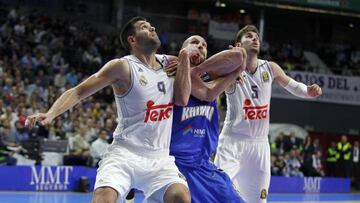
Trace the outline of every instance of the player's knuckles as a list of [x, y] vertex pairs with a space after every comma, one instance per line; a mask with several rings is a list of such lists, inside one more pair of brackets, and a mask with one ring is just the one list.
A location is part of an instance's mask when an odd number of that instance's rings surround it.
[[166, 67], [167, 70], [172, 69], [175, 67], [175, 64], [172, 64]]

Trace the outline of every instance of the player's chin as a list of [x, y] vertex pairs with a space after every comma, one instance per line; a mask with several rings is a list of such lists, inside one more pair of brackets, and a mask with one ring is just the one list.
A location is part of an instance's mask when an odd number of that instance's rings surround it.
[[190, 60], [191, 64], [196, 65], [198, 65], [205, 61], [206, 60], [202, 57], [191, 57]]
[[251, 48], [250, 51], [255, 54], [259, 54], [260, 52], [259, 48]]

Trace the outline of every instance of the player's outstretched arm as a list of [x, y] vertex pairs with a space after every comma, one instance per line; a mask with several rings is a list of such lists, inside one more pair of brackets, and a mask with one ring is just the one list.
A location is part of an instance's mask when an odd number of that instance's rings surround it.
[[196, 67], [192, 70], [195, 74], [200, 74], [206, 72], [210, 75], [212, 79], [216, 79], [218, 77], [224, 76], [236, 70], [244, 60], [244, 57], [246, 57], [246, 52], [243, 48], [239, 47], [231, 47], [230, 49], [222, 51], [212, 56], [205, 61], [201, 64]]
[[127, 62], [121, 59], [117, 59], [109, 62], [102, 67], [98, 72], [94, 74], [78, 85], [66, 91], [60, 96], [46, 113], [39, 113], [29, 116], [26, 121], [26, 127], [32, 128], [38, 121], [43, 125], [50, 123], [54, 118], [68, 110], [74, 106], [82, 100], [93, 94], [103, 88], [119, 80], [123, 79], [130, 78], [130, 74], [129, 69]]
[[298, 82], [286, 75], [285, 73], [278, 64], [273, 62], [269, 62], [272, 69], [274, 75], [274, 79], [283, 87], [289, 92], [295, 96], [303, 98], [314, 98], [319, 96], [323, 93], [319, 85], [315, 84], [308, 86], [300, 82]]

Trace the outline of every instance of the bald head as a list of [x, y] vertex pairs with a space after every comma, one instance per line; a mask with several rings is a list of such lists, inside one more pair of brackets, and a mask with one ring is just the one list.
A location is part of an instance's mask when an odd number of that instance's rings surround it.
[[188, 38], [183, 42], [182, 49], [186, 48], [187, 46], [191, 46], [195, 47], [199, 51], [201, 55], [199, 59], [197, 60], [191, 60], [191, 62], [193, 65], [197, 65], [205, 60], [207, 56], [207, 44], [204, 38], [198, 35], [193, 35]]
[[182, 47], [183, 48], [190, 44], [191, 41], [195, 41], [195, 40], [200, 42], [200, 41], [205, 43], [206, 45], [205, 47], [207, 47], [207, 45], [205, 39], [202, 37], [198, 35], [193, 35], [191, 36], [184, 41]]

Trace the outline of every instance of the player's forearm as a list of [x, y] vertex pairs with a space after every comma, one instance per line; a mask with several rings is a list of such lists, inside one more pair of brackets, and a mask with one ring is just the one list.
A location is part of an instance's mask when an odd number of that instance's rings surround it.
[[302, 98], [313, 98], [308, 94], [307, 90], [307, 86], [304, 84], [300, 82], [295, 81], [294, 79], [290, 78], [288, 84], [285, 86], [284, 87], [286, 90], [295, 96]]
[[179, 58], [179, 62], [177, 72], [175, 77], [174, 90], [175, 104], [179, 106], [186, 106], [188, 102], [191, 92], [191, 83], [190, 66], [190, 62], [188, 56], [184, 56]]
[[238, 73], [237, 71], [233, 71], [233, 72], [224, 77], [219, 78], [214, 81], [214, 82], [208, 90], [208, 93], [207, 93], [209, 101], [212, 101], [216, 99], [221, 93], [225, 91], [225, 89], [233, 83], [237, 77]]
[[233, 49], [229, 50], [225, 50], [221, 52], [214, 55], [208, 59], [198, 66], [194, 68], [194, 72], [199, 74], [204, 72], [208, 72], [212, 77], [212, 78], [226, 75], [234, 71], [241, 64], [243, 60], [243, 56], [240, 50], [236, 49]]
[[214, 101], [226, 88], [228, 86], [232, 83], [231, 82], [227, 83], [228, 80], [225, 78], [219, 78], [217, 82], [216, 80], [216, 83], [210, 85], [206, 92], [206, 101]]
[[74, 106], [81, 101], [81, 99], [77, 92], [78, 91], [74, 88], [71, 88], [63, 93], [55, 102], [51, 107], [48, 112], [49, 115], [53, 118], [54, 118], [68, 110]]
[[269, 62], [270, 65], [272, 69], [274, 75], [274, 79], [283, 87], [290, 93], [294, 95], [295, 96], [302, 98], [312, 98], [308, 93], [308, 89], [306, 85], [300, 82], [298, 82], [293, 79], [285, 74], [285, 73], [278, 64], [277, 64], [273, 62]]
[[236, 70], [224, 77], [220, 77], [210, 83], [206, 83], [202, 81], [200, 77], [192, 73], [192, 95], [201, 100], [210, 102], [215, 100], [225, 89], [233, 83], [237, 77], [240, 71]]

